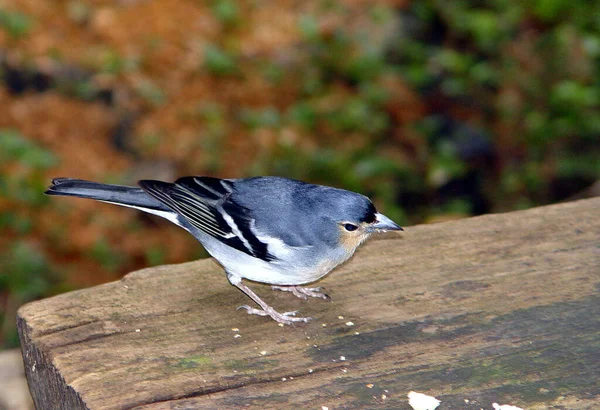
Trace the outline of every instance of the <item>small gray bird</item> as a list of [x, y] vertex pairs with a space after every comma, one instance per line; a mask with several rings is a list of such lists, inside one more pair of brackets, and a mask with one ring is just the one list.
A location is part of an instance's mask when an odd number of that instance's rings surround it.
[[281, 323], [306, 322], [311, 318], [297, 317], [295, 312], [278, 313], [243, 283], [242, 279], [273, 285], [273, 289], [288, 291], [303, 299], [310, 297], [329, 298], [317, 288], [306, 288], [298, 286], [314, 282], [351, 257], [360, 244], [376, 232], [403, 230], [400, 226], [378, 212], [368, 197], [350, 191], [278, 177], [257, 177], [242, 179], [223, 179], [196, 176], [180, 178], [174, 183], [151, 180], [138, 181], [140, 188], [126, 186], [102, 184], [83, 180], [64, 178], [54, 179], [45, 194], [81, 197], [134, 208], [163, 217], [191, 233], [224, 268], [229, 281], [259, 305], [260, 309], [243, 306], [249, 314], [268, 316]]

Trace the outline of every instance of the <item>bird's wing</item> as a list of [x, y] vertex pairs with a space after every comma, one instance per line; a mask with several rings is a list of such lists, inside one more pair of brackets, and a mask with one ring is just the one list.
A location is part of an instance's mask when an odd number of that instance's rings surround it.
[[253, 231], [253, 220], [249, 210], [230, 200], [233, 192], [233, 181], [207, 177], [183, 177], [173, 183], [151, 180], [143, 180], [138, 183], [144, 190], [179, 214], [194, 227], [228, 245], [251, 256], [267, 261], [276, 260], [275, 256], [269, 252], [267, 244], [259, 239]]

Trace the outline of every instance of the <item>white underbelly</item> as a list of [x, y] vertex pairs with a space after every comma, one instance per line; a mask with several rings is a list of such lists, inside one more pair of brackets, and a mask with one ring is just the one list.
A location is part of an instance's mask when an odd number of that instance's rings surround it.
[[[201, 242], [206, 250], [223, 266], [228, 274], [256, 282], [274, 285], [301, 285], [310, 283], [320, 279], [341, 263], [348, 259], [351, 255], [341, 255], [326, 262], [314, 264], [308, 263], [309, 258], [300, 251], [297, 260], [279, 260], [266, 262], [231, 247], [204, 233]], [[302, 260], [303, 255], [306, 259]]]

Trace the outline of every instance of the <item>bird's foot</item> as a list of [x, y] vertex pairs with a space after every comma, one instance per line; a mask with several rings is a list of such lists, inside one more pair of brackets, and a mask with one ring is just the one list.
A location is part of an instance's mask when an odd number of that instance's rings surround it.
[[273, 285], [271, 289], [280, 291], [291, 292], [295, 296], [302, 299], [307, 300], [308, 297], [321, 298], [327, 300], [331, 299], [327, 294], [321, 291], [321, 287], [309, 288], [311, 287], [289, 286], [277, 286]]
[[264, 310], [253, 308], [247, 305], [244, 305], [237, 308], [240, 309], [246, 309], [248, 314], [263, 316], [269, 316], [276, 321], [284, 324], [291, 325], [296, 322], [307, 322], [312, 319], [309, 317], [296, 317], [297, 311], [293, 311], [280, 313], [276, 311], [271, 307], [267, 306]]

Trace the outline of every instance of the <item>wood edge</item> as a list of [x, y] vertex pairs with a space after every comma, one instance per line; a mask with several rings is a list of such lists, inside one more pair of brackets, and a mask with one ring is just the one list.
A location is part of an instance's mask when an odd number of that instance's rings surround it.
[[52, 362], [51, 356], [49, 357], [32, 341], [31, 336], [32, 329], [28, 324], [22, 308], [19, 308], [17, 315], [17, 327], [26, 378], [29, 390], [37, 410], [52, 409], [62, 409], [69, 410], [88, 409], [81, 397], [75, 391], [72, 387], [68, 385]]

